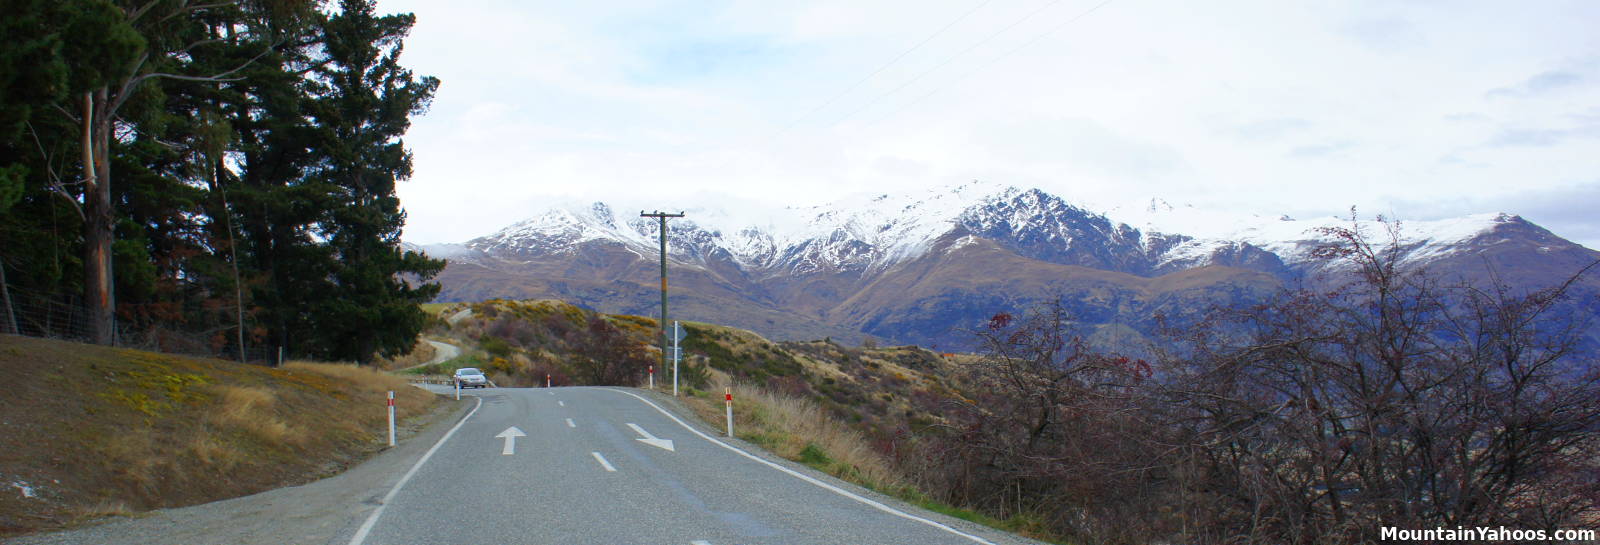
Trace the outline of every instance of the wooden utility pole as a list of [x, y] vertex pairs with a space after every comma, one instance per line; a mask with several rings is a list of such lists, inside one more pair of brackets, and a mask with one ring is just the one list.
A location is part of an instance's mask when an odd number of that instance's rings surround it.
[[659, 220], [661, 302], [661, 313], [658, 330], [658, 337], [661, 349], [660, 368], [666, 368], [668, 345], [669, 340], [666, 327], [668, 320], [667, 273], [667, 219], [685, 216], [682, 212], [674, 214], [658, 211], [647, 213], [641, 211], [640, 217], [653, 217]]

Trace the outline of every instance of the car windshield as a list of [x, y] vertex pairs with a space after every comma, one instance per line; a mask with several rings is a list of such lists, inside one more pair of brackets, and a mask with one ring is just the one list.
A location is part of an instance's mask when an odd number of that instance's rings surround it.
[[456, 374], [461, 375], [479, 375], [484, 374], [477, 369], [473, 368], [464, 368], [457, 371]]

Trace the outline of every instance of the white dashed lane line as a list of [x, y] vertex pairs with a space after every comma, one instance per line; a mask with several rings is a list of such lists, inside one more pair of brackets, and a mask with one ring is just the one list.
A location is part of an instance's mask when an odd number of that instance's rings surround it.
[[571, 418], [567, 418], [566, 420], [566, 424], [567, 424], [569, 428], [574, 428], [576, 427], [574, 422]]
[[598, 452], [591, 452], [592, 455], [599, 464], [608, 472], [616, 472], [617, 470], [607, 461], [605, 457]]

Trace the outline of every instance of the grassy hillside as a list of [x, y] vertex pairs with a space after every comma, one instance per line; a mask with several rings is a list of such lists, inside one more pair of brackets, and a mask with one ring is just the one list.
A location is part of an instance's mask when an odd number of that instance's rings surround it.
[[196, 504], [307, 482], [338, 472], [382, 448], [385, 442], [385, 391], [394, 390], [401, 419], [426, 413], [437, 397], [409, 386], [402, 379], [356, 366], [297, 362], [274, 368], [73, 343], [0, 335], [0, 370], [12, 379], [0, 401], [0, 494], [0, 536], [59, 527], [94, 516]]

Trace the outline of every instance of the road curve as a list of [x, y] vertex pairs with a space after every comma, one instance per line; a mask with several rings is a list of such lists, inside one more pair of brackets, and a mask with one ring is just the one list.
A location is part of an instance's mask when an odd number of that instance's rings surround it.
[[460, 348], [454, 345], [442, 342], [424, 339], [426, 342], [435, 348], [435, 354], [433, 358], [426, 362], [416, 365], [390, 371], [396, 373], [400, 373], [408, 370], [444, 362], [459, 356], [461, 352]]
[[437, 341], [429, 340], [425, 340], [436, 349], [435, 355], [426, 365], [441, 363], [455, 358], [459, 356], [461, 352], [460, 348], [454, 345]]
[[431, 456], [418, 465], [350, 537], [349, 545], [488, 543], [517, 544], [664, 544], [701, 545], [762, 544], [1015, 544], [1036, 542], [915, 508], [783, 461], [776, 461], [687, 421], [630, 390], [607, 388], [503, 388], [465, 394], [480, 396], [483, 404], [438, 443]]

